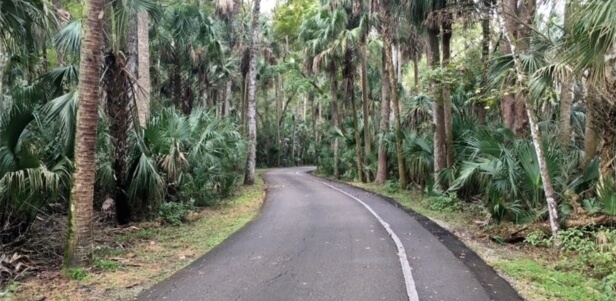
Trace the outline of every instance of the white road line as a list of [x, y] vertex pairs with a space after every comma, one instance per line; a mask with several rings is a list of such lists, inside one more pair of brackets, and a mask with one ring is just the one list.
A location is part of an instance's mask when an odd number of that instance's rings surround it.
[[382, 219], [373, 209], [360, 199], [348, 193], [325, 182], [303, 175], [296, 171], [297, 175], [322, 184], [331, 188], [353, 199], [362, 205], [376, 218], [389, 234], [396, 246], [398, 251], [398, 255], [402, 269], [403, 274], [405, 281], [408, 298], [409, 301], [417, 301], [419, 300], [414, 279], [413, 280], [412, 271], [404, 247], [401, 241], [391, 228], [389, 224]]

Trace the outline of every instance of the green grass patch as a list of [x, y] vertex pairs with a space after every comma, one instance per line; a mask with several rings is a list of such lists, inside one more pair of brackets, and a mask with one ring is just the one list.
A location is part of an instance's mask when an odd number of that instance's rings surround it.
[[515, 279], [532, 287], [531, 294], [534, 300], [552, 300], [573, 301], [586, 300], [601, 301], [613, 300], [601, 292], [601, 282], [588, 277], [580, 273], [572, 271], [560, 271], [554, 270], [554, 267], [547, 263], [542, 263], [526, 259], [520, 259], [518, 260], [494, 261], [493, 265]]

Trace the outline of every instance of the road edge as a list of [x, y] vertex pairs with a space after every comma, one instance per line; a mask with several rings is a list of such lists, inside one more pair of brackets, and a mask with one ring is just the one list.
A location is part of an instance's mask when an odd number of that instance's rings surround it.
[[402, 210], [415, 220], [425, 229], [433, 235], [469, 269], [477, 279], [488, 294], [492, 300], [506, 300], [502, 296], [512, 297], [517, 300], [524, 300], [508, 281], [499, 275], [498, 272], [456, 236], [448, 230], [442, 227], [429, 218], [403, 206], [395, 199], [361, 187], [354, 186], [342, 181], [323, 177], [317, 174], [314, 170], [306, 173], [323, 180], [340, 184], [377, 196], [381, 198], [397, 208]]

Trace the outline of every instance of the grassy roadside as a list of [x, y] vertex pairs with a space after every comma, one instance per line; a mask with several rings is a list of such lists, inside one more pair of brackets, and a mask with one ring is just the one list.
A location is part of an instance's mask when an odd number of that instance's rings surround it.
[[352, 185], [393, 198], [404, 207], [411, 209], [429, 218], [454, 234], [470, 248], [474, 251], [511, 283], [525, 300], [536, 300], [540, 301], [555, 300], [569, 300], [573, 301], [586, 300], [593, 301], [614, 300], [601, 291], [601, 282], [586, 276], [581, 273], [560, 268], [561, 258], [549, 249], [533, 247], [526, 244], [502, 244], [494, 242], [480, 227], [482, 221], [477, 221], [477, 214], [476, 209], [465, 205], [461, 211], [450, 212], [431, 209], [423, 196], [405, 191], [392, 192], [384, 189], [382, 185], [348, 182]]
[[9, 287], [9, 295], [3, 297], [10, 300], [127, 300], [186, 266], [202, 255], [210, 250], [253, 219], [258, 214], [265, 197], [265, 183], [259, 175], [254, 186], [248, 187], [240, 187], [237, 196], [214, 208], [207, 208], [191, 214], [188, 222], [177, 226], [162, 226], [158, 223], [140, 223], [124, 229], [108, 229], [95, 237], [95, 250], [94, 267], [88, 270], [71, 270], [65, 277], [58, 271], [44, 271], [22, 283], [16, 283]]

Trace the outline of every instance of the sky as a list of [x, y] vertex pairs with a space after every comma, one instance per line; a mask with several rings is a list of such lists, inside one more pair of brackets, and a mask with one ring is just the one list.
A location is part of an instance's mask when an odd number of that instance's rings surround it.
[[276, 3], [280, 0], [262, 0], [261, 7], [261, 12], [266, 13], [270, 13], [275, 6], [276, 6]]

